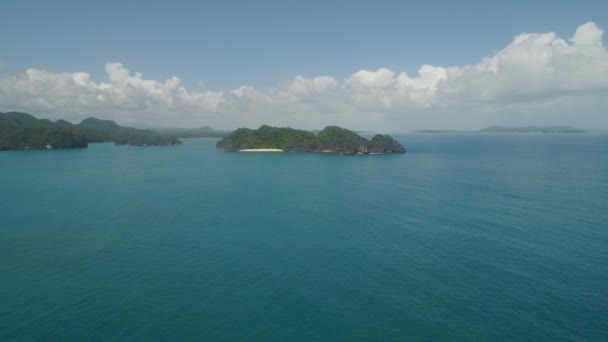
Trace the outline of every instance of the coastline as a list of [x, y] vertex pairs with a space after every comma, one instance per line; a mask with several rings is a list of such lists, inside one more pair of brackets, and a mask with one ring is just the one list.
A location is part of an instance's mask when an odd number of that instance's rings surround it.
[[259, 149], [244, 149], [238, 151], [240, 152], [283, 152], [283, 150], [282, 149], [266, 148], [263, 148]]

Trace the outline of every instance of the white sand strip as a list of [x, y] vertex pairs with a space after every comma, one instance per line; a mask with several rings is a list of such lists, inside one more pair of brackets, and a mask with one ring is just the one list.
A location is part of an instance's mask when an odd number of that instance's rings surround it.
[[241, 152], [284, 152], [282, 151], [284, 150], [280, 149], [264, 148], [262, 149], [243, 149], [239, 151]]

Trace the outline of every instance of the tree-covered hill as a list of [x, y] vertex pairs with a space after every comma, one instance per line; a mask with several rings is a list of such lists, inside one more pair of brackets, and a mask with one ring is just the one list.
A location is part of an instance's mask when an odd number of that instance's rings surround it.
[[87, 136], [89, 142], [112, 142], [117, 145], [153, 146], [164, 145], [176, 145], [182, 142], [173, 135], [165, 135], [149, 130], [121, 126], [110, 120], [102, 120], [90, 117], [73, 127], [82, 132]]
[[51, 148], [55, 149], [72, 148], [87, 147], [88, 143], [86, 138], [83, 134], [59, 128], [49, 129], [45, 128], [33, 127], [17, 128], [17, 127], [4, 124], [0, 124], [0, 150], [42, 149]]
[[370, 141], [349, 130], [335, 126], [330, 126], [316, 133], [308, 131], [290, 128], [280, 128], [264, 125], [257, 129], [240, 128], [218, 141], [216, 148], [229, 152], [251, 149], [280, 149], [286, 151], [309, 152], [323, 152], [343, 154], [393, 153], [404, 153], [406, 149], [388, 135], [376, 135]]
[[76, 125], [70, 123], [64, 120], [59, 120], [55, 122], [45, 119], [39, 119], [27, 113], [13, 112], [0, 113], [0, 150], [41, 149], [54, 149], [87, 147], [89, 142], [112, 142], [118, 145], [136, 145], [140, 146], [151, 145], [175, 145], [182, 142], [175, 137], [161, 134], [156, 132], [121, 126], [112, 121], [89, 118]]

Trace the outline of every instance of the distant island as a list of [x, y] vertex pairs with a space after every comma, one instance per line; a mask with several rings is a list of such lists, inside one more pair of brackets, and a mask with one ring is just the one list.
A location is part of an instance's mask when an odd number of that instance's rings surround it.
[[494, 125], [480, 130], [479, 132], [490, 133], [584, 133], [585, 131], [577, 128], [566, 126], [535, 126], [513, 127], [508, 127], [498, 126]]
[[512, 127], [507, 127], [495, 125], [478, 130], [471, 131], [449, 130], [426, 129], [414, 131], [416, 133], [559, 133], [585, 133], [585, 131], [577, 128], [566, 126], [534, 126]]
[[91, 117], [84, 120], [78, 124], [73, 124], [61, 119], [54, 122], [47, 119], [39, 119], [27, 113], [15, 112], [0, 113], [0, 150], [54, 149], [79, 148], [87, 147], [90, 142], [111, 142], [117, 145], [152, 146], [175, 145], [182, 144], [177, 137], [152, 131], [121, 126], [111, 120], [102, 120]]
[[376, 135], [370, 140], [364, 138], [352, 131], [336, 126], [329, 126], [318, 132], [314, 132], [290, 128], [281, 128], [264, 125], [257, 129], [241, 128], [225, 136], [217, 142], [217, 148], [227, 152], [247, 152], [251, 151], [262, 152], [314, 152], [331, 153], [348, 155], [386, 153], [405, 153], [406, 149], [398, 142], [388, 135]]
[[230, 131], [217, 130], [213, 128], [208, 126], [196, 128], [162, 128], [150, 129], [164, 135], [170, 135], [175, 136], [178, 138], [219, 138], [224, 136], [230, 133]]

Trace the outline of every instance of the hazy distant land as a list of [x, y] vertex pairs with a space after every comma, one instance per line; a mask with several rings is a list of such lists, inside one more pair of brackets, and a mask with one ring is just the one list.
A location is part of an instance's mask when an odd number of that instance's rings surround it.
[[478, 130], [469, 131], [461, 130], [448, 130], [432, 129], [416, 130], [415, 133], [555, 133], [585, 133], [585, 130], [567, 126], [533, 126], [507, 127], [494, 125]]
[[205, 127], [191, 128], [154, 128], [150, 130], [160, 133], [164, 135], [171, 135], [175, 136], [179, 138], [219, 138], [224, 136], [230, 133], [230, 131], [217, 130], [209, 126], [203, 126]]

